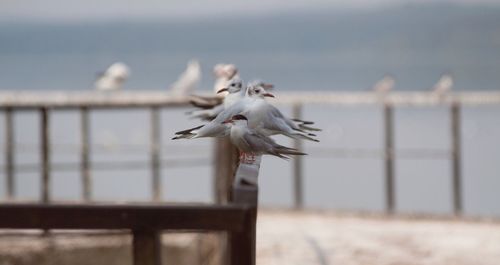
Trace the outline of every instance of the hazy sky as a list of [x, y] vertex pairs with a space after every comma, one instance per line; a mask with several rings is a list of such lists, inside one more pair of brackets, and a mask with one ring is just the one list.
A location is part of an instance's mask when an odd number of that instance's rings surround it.
[[163, 18], [167, 19], [216, 17], [227, 15], [256, 15], [268, 13], [278, 13], [284, 11], [304, 10], [309, 9], [313, 10], [329, 8], [368, 8], [388, 6], [395, 4], [430, 2], [450, 2], [467, 4], [488, 3], [500, 3], [500, 0], [376, 0], [262, 0], [246, 1], [224, 0], [210, 0], [198, 1], [176, 0], [71, 0], [0, 0], [0, 19], [39, 20], [83, 20], [129, 18]]

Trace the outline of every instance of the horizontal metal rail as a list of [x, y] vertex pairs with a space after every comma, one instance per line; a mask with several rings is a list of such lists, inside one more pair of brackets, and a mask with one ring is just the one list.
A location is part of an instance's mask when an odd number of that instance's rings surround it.
[[[91, 170], [103, 171], [126, 170], [141, 170], [150, 168], [150, 162], [146, 161], [97, 161], [92, 163]], [[188, 158], [184, 159], [167, 159], [161, 161], [161, 167], [198, 167], [209, 166], [213, 164], [212, 159], [206, 158]], [[52, 162], [51, 167], [51, 172], [57, 172], [80, 171], [79, 162]], [[15, 165], [17, 173], [28, 172], [39, 172], [42, 166], [38, 163], [24, 163], [20, 164]], [[0, 165], [0, 171], [6, 170], [4, 165]]]
[[[163, 91], [125, 91], [106, 93], [95, 91], [62, 91], [58, 92], [50, 91], [5, 91], [0, 91], [0, 108], [12, 107], [18, 109], [29, 109], [45, 107], [50, 108], [79, 108], [83, 107], [96, 108], [138, 108], [159, 106], [164, 107], [180, 107], [189, 105], [189, 96], [175, 96]], [[314, 104], [318, 103], [325, 104], [349, 105], [378, 104], [384, 103], [392, 105], [413, 106], [446, 105], [454, 103], [465, 105], [500, 104], [500, 91], [484, 91], [454, 92], [446, 94], [439, 94], [431, 92], [394, 92], [383, 94], [372, 92], [341, 92], [309, 91], [307, 92], [276, 92], [276, 102], [283, 104]]]

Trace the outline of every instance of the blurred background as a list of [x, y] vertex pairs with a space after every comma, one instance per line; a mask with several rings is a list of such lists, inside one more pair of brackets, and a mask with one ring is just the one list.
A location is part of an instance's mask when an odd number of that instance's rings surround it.
[[[376, 91], [380, 80], [392, 80], [384, 92], [414, 92], [431, 93], [442, 76], [452, 79], [444, 89], [446, 93], [500, 92], [500, 0], [437, 0], [433, 1], [379, 0], [330, 1], [324, 0], [214, 1], [148, 0], [138, 1], [108, 0], [66, 1], [62, 0], [2, 0], [0, 6], [0, 95], [16, 92], [34, 91], [41, 94], [55, 90], [64, 92], [93, 91], [100, 73], [116, 62], [123, 62], [129, 69], [122, 92], [167, 91], [183, 72], [190, 60], [199, 60], [202, 80], [192, 93], [212, 94], [215, 80], [212, 69], [219, 63], [235, 64], [244, 80], [262, 79], [275, 85], [276, 94], [317, 92], [362, 93]], [[381, 104], [340, 105], [303, 103], [302, 116], [324, 130], [317, 134], [322, 143], [303, 142], [303, 148], [309, 155], [303, 161], [303, 205], [307, 209], [381, 212], [385, 210], [384, 112]], [[450, 215], [454, 213], [452, 188], [453, 162], [449, 101], [438, 105], [393, 107], [394, 140], [395, 213]], [[99, 109], [89, 112], [92, 197], [93, 201], [151, 201], [150, 142], [150, 114], [148, 109]], [[500, 218], [500, 104], [462, 105], [459, 128], [461, 149], [462, 213], [465, 217]], [[167, 202], [213, 202], [213, 140], [207, 139], [170, 141], [174, 132], [199, 125], [199, 121], [184, 115], [191, 107], [160, 109], [161, 157], [172, 162], [163, 164], [161, 170], [161, 200]], [[81, 199], [80, 152], [80, 115], [77, 110], [51, 111], [50, 136], [53, 165], [51, 191], [54, 201], [72, 201]], [[13, 115], [15, 178], [15, 197], [19, 200], [35, 200], [41, 196], [39, 114], [33, 111], [15, 111]], [[294, 163], [266, 156], [260, 168], [260, 206], [264, 208], [294, 208], [293, 189]], [[7, 197], [6, 132], [7, 113], [0, 113], [0, 198]], [[274, 219], [264, 217], [261, 227], [270, 234], [279, 226]], [[279, 109], [291, 116], [292, 106], [280, 104]], [[288, 138], [277, 137], [278, 143], [294, 145]], [[495, 245], [491, 252], [500, 258], [499, 246]], [[317, 244], [306, 235], [301, 241]], [[274, 245], [261, 244], [277, 253]], [[314, 264], [303, 261], [288, 264]], [[284, 219], [286, 223], [293, 224], [292, 219]], [[440, 238], [447, 237], [444, 229]]]
[[[123, 91], [166, 90], [184, 70], [188, 61], [194, 58], [201, 63], [202, 79], [197, 91], [210, 93], [214, 82], [212, 69], [216, 63], [234, 63], [244, 80], [263, 79], [274, 84], [277, 92], [298, 91], [371, 91], [374, 84], [388, 74], [395, 79], [393, 91], [430, 91], [443, 73], [453, 76], [453, 91], [498, 91], [500, 64], [500, 4], [494, 1], [349, 1], [268, 1], [237, 3], [222, 0], [187, 4], [182, 1], [46, 1], [2, 1], [0, 11], [0, 90], [32, 90], [92, 90], [98, 73], [117, 61], [126, 63], [132, 72], [123, 86]], [[319, 147], [362, 149], [371, 154], [383, 149], [382, 112], [378, 105], [345, 106], [305, 105], [303, 116], [325, 130], [319, 134], [322, 144], [306, 143], [305, 148], [310, 154], [305, 163], [305, 204], [309, 207], [363, 210], [380, 210], [384, 208], [383, 189], [383, 161], [381, 156], [326, 156], [314, 151]], [[92, 161], [144, 161], [144, 167], [133, 170], [94, 170], [94, 194], [97, 199], [145, 200], [149, 199], [148, 158], [148, 112], [140, 110], [96, 111], [91, 113]], [[498, 104], [463, 108], [463, 150], [464, 206], [466, 214], [500, 216], [499, 194], [500, 125]], [[169, 140], [174, 132], [200, 123], [183, 116], [188, 109], [162, 110], [163, 156], [170, 157], [193, 155], [183, 146], [189, 146], [203, 162], [195, 166], [165, 168], [162, 172], [164, 200], [211, 201], [211, 141], [206, 139], [174, 142]], [[397, 210], [405, 212], [451, 213], [450, 161], [445, 155], [437, 158], [396, 158]], [[425, 149], [445, 152], [450, 148], [448, 107], [395, 109], [395, 144], [397, 149]], [[32, 167], [39, 162], [37, 129], [39, 125], [37, 113], [21, 112], [15, 114], [16, 163], [32, 165], [31, 169], [18, 170], [17, 194], [22, 198], [38, 198], [39, 172]], [[264, 206], [291, 206], [291, 163], [267, 157], [263, 164], [261, 200]], [[54, 112], [52, 122], [53, 163], [78, 161], [78, 115], [70, 112]], [[79, 174], [76, 167], [74, 172], [54, 172], [54, 198], [75, 199], [79, 197]], [[110, 188], [118, 181], [123, 184], [120, 190]], [[191, 186], [193, 182], [199, 183], [195, 190]], [[6, 137], [0, 136], [1, 147]]]

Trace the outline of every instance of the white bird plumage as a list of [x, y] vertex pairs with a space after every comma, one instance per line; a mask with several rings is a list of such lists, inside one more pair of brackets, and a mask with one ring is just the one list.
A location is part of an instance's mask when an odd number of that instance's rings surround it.
[[229, 125], [230, 129], [229, 136], [231, 141], [239, 150], [242, 154], [262, 155], [267, 154], [276, 156], [281, 158], [288, 159], [288, 155], [307, 155], [295, 149], [277, 144], [274, 140], [258, 131], [249, 127], [248, 120], [245, 115], [235, 115], [223, 122]]
[[186, 69], [179, 77], [177, 81], [170, 86], [169, 91], [172, 95], [177, 96], [184, 96], [189, 94], [198, 87], [202, 76], [201, 71], [200, 63], [196, 60], [191, 60], [187, 65]]
[[116, 62], [107, 68], [107, 70], [100, 74], [94, 85], [96, 90], [103, 91], [115, 91], [121, 89], [123, 84], [130, 75], [131, 72], [129, 67], [124, 63], [120, 62]]
[[372, 90], [378, 93], [383, 94], [390, 92], [393, 88], [395, 84], [395, 78], [390, 75], [385, 75], [382, 79], [375, 83]]
[[[188, 139], [204, 137], [217, 137], [226, 136], [229, 132], [228, 128], [221, 123], [235, 115], [241, 114], [248, 117], [248, 126], [253, 129], [264, 135], [282, 134], [295, 139], [305, 139], [313, 141], [319, 141], [311, 137], [316, 135], [306, 132], [291, 120], [286, 118], [279, 110], [267, 102], [264, 97], [275, 97], [271, 94], [266, 92], [259, 82], [253, 82], [248, 85], [246, 95], [238, 100], [218, 114], [217, 117], [207, 124], [183, 131], [177, 132], [173, 139], [189, 138]], [[227, 89], [230, 93], [236, 91]], [[302, 120], [298, 123], [305, 123]]]

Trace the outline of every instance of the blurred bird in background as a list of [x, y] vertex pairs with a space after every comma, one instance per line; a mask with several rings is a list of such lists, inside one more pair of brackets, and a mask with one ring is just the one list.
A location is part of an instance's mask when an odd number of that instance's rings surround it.
[[110, 66], [103, 72], [99, 73], [94, 85], [96, 90], [103, 91], [116, 91], [121, 89], [123, 84], [130, 75], [131, 72], [129, 67], [124, 63], [120, 62], [116, 62]]
[[200, 64], [197, 60], [192, 60], [188, 62], [186, 70], [180, 75], [177, 81], [170, 86], [169, 91], [172, 95], [177, 96], [184, 96], [188, 95], [197, 88], [200, 82], [202, 76]]
[[436, 96], [441, 100], [450, 92], [451, 92], [453, 85], [454, 84], [452, 76], [449, 74], [443, 74], [437, 82], [432, 89], [432, 93]]
[[393, 88], [395, 84], [395, 80], [393, 76], [388, 74], [382, 78], [382, 79], [375, 83], [375, 84], [372, 89], [373, 89], [373, 91], [379, 94], [386, 94], [390, 92]]

